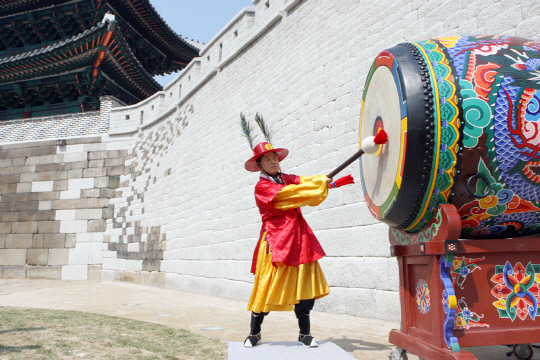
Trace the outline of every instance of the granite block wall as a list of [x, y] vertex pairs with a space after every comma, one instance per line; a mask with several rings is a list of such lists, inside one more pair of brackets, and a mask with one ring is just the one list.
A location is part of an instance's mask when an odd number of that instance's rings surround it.
[[82, 137], [73, 139], [63, 139], [16, 143], [0, 145], [0, 273], [3, 278], [93, 280], [100, 279], [106, 219], [111, 218], [114, 209], [109, 200], [115, 197], [115, 190], [119, 185], [119, 177], [126, 172], [124, 165], [129, 141], [112, 141], [98, 137]]
[[[309, 0], [253, 0], [254, 6], [244, 9], [215, 36], [201, 54], [160, 93], [140, 104], [111, 110], [111, 134], [134, 134], [131, 175], [122, 177], [121, 197], [113, 199], [120, 214], [108, 226], [106, 236], [119, 243], [104, 251], [103, 278], [114, 279], [124, 273], [132, 272], [131, 279], [143, 269], [144, 255], [137, 254], [137, 245], [128, 246], [127, 256], [120, 243], [127, 240], [129, 245], [139, 242], [138, 229], [160, 228], [159, 270], [165, 277], [165, 287], [239, 299], [248, 300], [253, 278], [249, 273], [251, 258], [260, 228], [260, 218], [252, 195], [259, 175], [246, 172], [242, 165], [252, 154], [239, 128], [240, 112], [252, 121], [256, 112], [264, 117], [274, 133], [274, 146], [287, 147], [292, 153], [281, 163], [284, 172], [308, 175], [329, 172], [357, 150], [361, 96], [368, 71], [375, 56], [384, 49], [405, 41], [412, 41], [447, 35], [495, 33], [540, 39], [540, 8], [536, 1], [460, 0], [349, 0], [339, 1]], [[360, 184], [331, 191], [327, 200], [320, 207], [304, 209], [305, 216], [328, 254], [321, 262], [331, 289], [331, 295], [317, 302], [318, 310], [395, 320], [399, 319], [398, 274], [396, 259], [389, 257], [388, 227], [376, 221], [367, 210]], [[346, 171], [358, 178], [359, 170], [356, 162]], [[129, 232], [120, 231], [119, 222], [133, 233], [130, 244]], [[257, 141], [264, 141], [256, 129]]]

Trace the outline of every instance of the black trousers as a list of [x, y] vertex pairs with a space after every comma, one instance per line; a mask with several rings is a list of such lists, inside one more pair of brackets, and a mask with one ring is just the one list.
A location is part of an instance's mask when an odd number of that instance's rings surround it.
[[[307, 300], [302, 300], [297, 304], [295, 304], [294, 309], [295, 314], [298, 320], [299, 328], [301, 334], [306, 335], [310, 335], [310, 325], [309, 312], [314, 308], [315, 299], [309, 299]], [[261, 332], [261, 326], [263, 322], [265, 316], [270, 313], [263, 313], [265, 312], [257, 313], [252, 312], [251, 318], [250, 331], [250, 335], [256, 335]]]

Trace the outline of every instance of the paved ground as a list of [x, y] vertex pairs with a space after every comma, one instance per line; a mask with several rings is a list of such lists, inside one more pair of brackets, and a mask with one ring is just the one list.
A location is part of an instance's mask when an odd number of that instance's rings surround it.
[[[161, 324], [176, 328], [182, 328], [228, 342], [242, 342], [249, 331], [249, 314], [245, 309], [248, 301], [239, 301], [203, 295], [118, 282], [23, 280], [14, 280], [0, 279], [0, 306], [4, 306], [81, 311], [128, 318]], [[391, 329], [400, 327], [398, 323], [356, 317], [352, 316], [319, 312], [312, 312], [312, 334], [320, 341], [332, 341], [357, 359], [368, 360], [386, 359], [393, 347], [388, 341], [388, 334]], [[285, 313], [273, 312], [265, 320], [262, 333], [264, 342], [280, 342], [296, 340], [298, 332], [296, 320], [293, 313]], [[480, 359], [516, 359], [506, 357], [507, 348], [500, 346], [468, 349]], [[540, 360], [540, 351], [537, 351], [533, 359]], [[418, 360], [416, 356], [409, 354], [409, 360]], [[201, 330], [205, 328], [227, 328], [225, 329]]]

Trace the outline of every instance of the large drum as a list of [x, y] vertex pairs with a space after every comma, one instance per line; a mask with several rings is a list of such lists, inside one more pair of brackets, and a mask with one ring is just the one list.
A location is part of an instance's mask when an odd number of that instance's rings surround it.
[[456, 206], [462, 221], [462, 238], [506, 238], [540, 233], [540, 42], [509, 36], [455, 36], [401, 44], [379, 53], [370, 70], [363, 95], [360, 122], [360, 143], [366, 137], [374, 135], [382, 128], [388, 133], [389, 141], [376, 156], [362, 156], [360, 165], [366, 202], [374, 216], [394, 228], [412, 233], [422, 230], [431, 219], [438, 204], [450, 203]]

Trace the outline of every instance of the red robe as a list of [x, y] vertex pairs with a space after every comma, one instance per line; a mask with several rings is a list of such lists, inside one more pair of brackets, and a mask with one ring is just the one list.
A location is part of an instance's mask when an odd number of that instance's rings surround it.
[[316, 261], [320, 259], [326, 255], [320, 244], [302, 215], [301, 209], [297, 208], [286, 210], [280, 210], [275, 208], [272, 202], [277, 193], [287, 185], [294, 184], [300, 184], [300, 177], [293, 175], [283, 174], [285, 185], [277, 184], [270, 180], [261, 177], [255, 188], [255, 197], [263, 222], [258, 243], [254, 252], [251, 272], [255, 273], [260, 242], [262, 238], [265, 227], [266, 229], [266, 239], [270, 247], [272, 254], [272, 262], [275, 267], [277, 263], [283, 263], [287, 265], [297, 267], [301, 264]]

